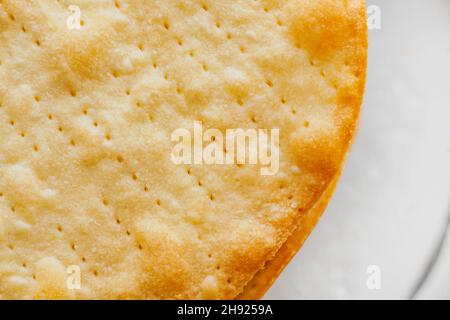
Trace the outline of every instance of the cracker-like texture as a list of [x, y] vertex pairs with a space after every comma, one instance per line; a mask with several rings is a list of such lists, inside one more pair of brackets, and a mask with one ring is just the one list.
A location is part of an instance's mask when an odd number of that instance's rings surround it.
[[[340, 168], [354, 132], [364, 87], [367, 45], [364, 1], [360, 0], [201, 0], [73, 0], [50, 1], [0, 0], [0, 299], [136, 298], [140, 299], [235, 298], [257, 272], [275, 255], [308, 210], [313, 207]], [[172, 132], [178, 128], [191, 128], [194, 121], [202, 121], [205, 128], [280, 128], [280, 170], [275, 176], [262, 176], [256, 165], [176, 165], [170, 161]], [[81, 29], [70, 28], [67, 22], [74, 11], [73, 5], [81, 11]], [[80, 288], [73, 276], [78, 267], [81, 275]]]

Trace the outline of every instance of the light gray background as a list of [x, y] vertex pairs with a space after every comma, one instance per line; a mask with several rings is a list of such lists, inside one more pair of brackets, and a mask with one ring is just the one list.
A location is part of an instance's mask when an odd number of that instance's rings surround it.
[[[267, 299], [360, 299], [399, 299], [416, 298], [450, 299], [450, 239], [440, 247], [442, 236], [448, 225], [450, 210], [450, 0], [374, 0], [367, 3], [378, 5], [382, 11], [382, 30], [370, 30], [368, 81], [359, 132], [341, 181], [328, 209], [309, 239], [266, 296]], [[366, 285], [368, 265], [378, 265], [381, 270], [381, 290], [369, 290]]]

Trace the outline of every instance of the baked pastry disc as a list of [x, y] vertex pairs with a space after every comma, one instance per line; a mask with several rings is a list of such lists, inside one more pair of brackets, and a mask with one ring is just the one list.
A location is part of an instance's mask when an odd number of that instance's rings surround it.
[[[331, 193], [354, 133], [364, 90], [367, 47], [365, 4], [363, 0], [198, 1], [158, 0], [76, 1], [26, 1], [2, 0], [0, 8], [0, 299], [213, 299], [259, 296], [275, 278], [311, 230]], [[247, 156], [240, 160], [223, 139], [228, 131], [236, 129], [254, 135], [258, 144], [246, 148]], [[218, 154], [228, 155], [230, 162], [221, 163]], [[213, 161], [204, 155], [215, 149]], [[187, 143], [176, 138], [193, 138]]]

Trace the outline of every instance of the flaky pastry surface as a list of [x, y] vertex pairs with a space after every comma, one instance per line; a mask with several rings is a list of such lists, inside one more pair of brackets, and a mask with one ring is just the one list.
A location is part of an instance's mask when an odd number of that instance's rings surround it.
[[[166, 0], [88, 0], [52, 1], [0, 0], [0, 299], [121, 299], [234, 298], [277, 251], [296, 228], [305, 213], [312, 208], [340, 169], [355, 128], [363, 93], [367, 48], [364, 0], [271, 0], [261, 1], [239, 0], [194, 1]], [[176, 165], [170, 161], [172, 132], [178, 128], [191, 128], [193, 121], [202, 121], [204, 128], [280, 128], [280, 170], [275, 176], [262, 176], [256, 165]], [[79, 266], [81, 273], [81, 289], [71, 289], [66, 285], [69, 266]], [[78, 6], [81, 14], [81, 29], [70, 29], [67, 24], [71, 5]]]

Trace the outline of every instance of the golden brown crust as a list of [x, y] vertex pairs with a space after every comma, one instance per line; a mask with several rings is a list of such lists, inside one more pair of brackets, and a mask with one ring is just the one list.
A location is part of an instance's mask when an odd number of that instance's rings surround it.
[[334, 190], [338, 181], [339, 175], [336, 176], [336, 177], [328, 187], [314, 207], [303, 216], [297, 228], [282, 246], [273, 259], [268, 262], [264, 268], [260, 270], [250, 282], [246, 286], [241, 294], [236, 297], [236, 299], [243, 300], [252, 300], [261, 299], [266, 292], [272, 285], [290, 261], [301, 247], [319, 220], [327, 205], [330, 200]]
[[[270, 0], [260, 2], [227, 0], [199, 2], [124, 0], [119, 2], [75, 1], [82, 13], [83, 28], [72, 30], [66, 26], [69, 2], [36, 2], [4, 0], [0, 2], [0, 235], [0, 298], [136, 298], [140, 299], [233, 298], [275, 254], [322, 195], [340, 169], [353, 134], [363, 92], [367, 43], [363, 0], [338, 1]], [[202, 121], [205, 128], [280, 128], [280, 170], [275, 176], [260, 176], [259, 166], [179, 166], [169, 160], [172, 144], [169, 137], [176, 128], [191, 128], [193, 121]], [[80, 267], [82, 279], [81, 290], [66, 287], [66, 268], [74, 265]]]
[[[298, 30], [309, 30], [306, 36], [312, 38], [313, 44], [299, 36], [297, 45], [301, 46], [306, 43], [309, 51], [313, 52], [321, 60], [332, 59], [330, 51], [346, 46], [351, 49], [345, 52], [345, 65], [351, 65], [352, 70], [360, 79], [356, 95], [350, 95], [344, 90], [339, 94], [343, 105], [354, 105], [354, 115], [356, 124], [365, 87], [367, 56], [367, 47], [366, 14], [365, 7], [353, 1], [352, 5], [356, 4], [356, 10], [340, 14], [335, 13], [341, 9], [338, 2], [332, 1], [315, 1], [314, 5], [322, 6], [322, 10], [315, 11], [311, 7], [302, 12], [300, 17], [295, 19], [293, 26], [294, 34]], [[339, 171], [315, 204], [312, 209], [302, 216], [296, 229], [280, 249], [272, 260], [262, 269], [256, 275], [247, 285], [237, 299], [248, 300], [261, 298], [271, 286], [279, 275], [303, 244], [320, 218], [328, 203], [339, 179], [340, 171]], [[355, 125], [349, 127], [347, 140], [351, 143]], [[320, 42], [319, 38], [333, 39], [332, 41]], [[312, 28], [320, 24], [323, 28]], [[332, 33], [340, 34], [333, 38]]]

